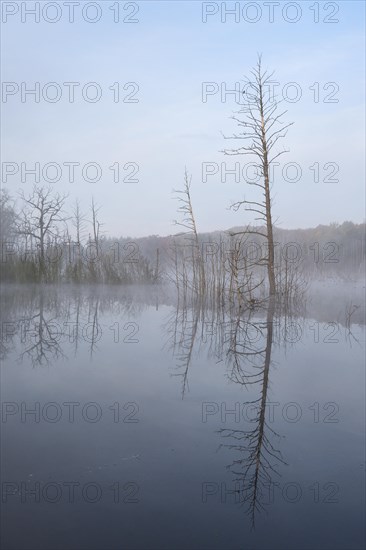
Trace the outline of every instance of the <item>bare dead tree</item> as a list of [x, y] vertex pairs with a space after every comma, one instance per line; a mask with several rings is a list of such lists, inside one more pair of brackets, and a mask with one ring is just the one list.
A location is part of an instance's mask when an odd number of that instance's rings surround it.
[[79, 200], [77, 199], [74, 204], [73, 211], [73, 216], [72, 223], [75, 228], [76, 236], [76, 241], [78, 245], [80, 245], [85, 227], [85, 216], [82, 212], [80, 206]]
[[61, 195], [58, 193], [53, 194], [52, 188], [48, 187], [39, 187], [35, 185], [30, 195], [27, 197], [22, 190], [19, 192], [21, 198], [25, 203], [19, 217], [18, 228], [18, 234], [28, 239], [35, 240], [39, 249], [39, 260], [41, 279], [45, 274], [45, 255], [47, 242], [51, 239], [56, 239], [59, 235], [58, 228], [59, 224], [65, 224], [67, 219], [63, 212], [64, 203], [68, 195], [66, 194]]
[[93, 244], [95, 248], [95, 257], [88, 259], [88, 263], [89, 275], [92, 281], [101, 280], [102, 272], [102, 267], [101, 262], [102, 258], [101, 249], [101, 228], [103, 224], [99, 220], [99, 212], [101, 207], [95, 204], [94, 197], [92, 197], [90, 207], [91, 217], [90, 221], [92, 228], [92, 239], [89, 233], [89, 245]]
[[[185, 169], [184, 180], [184, 185], [183, 190], [173, 190], [177, 194], [177, 198], [180, 204], [178, 212], [184, 215], [181, 221], [175, 221], [174, 223], [188, 230], [190, 237], [193, 252], [192, 259], [193, 281], [193, 285], [198, 291], [201, 296], [204, 292], [205, 286], [205, 271], [198, 235], [192, 204], [190, 190], [192, 177]], [[198, 285], [195, 285], [196, 273], [196, 262], [198, 265]]]
[[273, 74], [262, 70], [261, 56], [259, 54], [257, 63], [251, 72], [251, 78], [246, 79], [246, 89], [243, 94], [244, 105], [237, 114], [231, 117], [243, 131], [224, 139], [234, 139], [247, 141], [244, 145], [236, 149], [224, 149], [224, 155], [247, 155], [255, 158], [255, 164], [259, 181], [248, 181], [249, 184], [258, 187], [263, 198], [257, 201], [243, 199], [232, 204], [232, 209], [237, 210], [242, 206], [248, 211], [255, 213], [256, 219], [265, 225], [265, 231], [252, 229], [245, 232], [260, 235], [266, 239], [268, 246], [268, 253], [265, 259], [267, 267], [270, 295], [276, 295], [275, 266], [270, 175], [270, 168], [275, 159], [288, 151], [284, 150], [275, 153], [274, 149], [278, 141], [286, 135], [288, 127], [294, 123], [282, 123], [282, 117], [287, 111], [279, 111], [279, 103], [271, 94], [270, 82]]
[[[80, 204], [77, 198], [73, 206], [72, 217], [72, 224], [75, 228], [76, 246], [76, 251], [77, 255], [74, 267], [74, 271], [76, 280], [80, 280], [82, 273], [82, 261], [81, 257], [82, 249], [82, 241], [85, 228], [86, 219], [85, 214], [81, 211]], [[70, 250], [71, 248], [71, 241], [70, 243]]]
[[99, 207], [95, 204], [94, 197], [92, 197], [91, 204], [91, 213], [92, 217], [91, 221], [93, 233], [94, 242], [98, 253], [99, 253], [99, 249], [101, 232], [101, 227], [102, 225], [98, 218], [98, 214], [100, 210], [101, 207]]

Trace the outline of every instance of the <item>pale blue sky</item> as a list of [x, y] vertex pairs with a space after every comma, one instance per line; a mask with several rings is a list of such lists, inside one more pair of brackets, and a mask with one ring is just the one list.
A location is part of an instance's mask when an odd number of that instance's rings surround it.
[[[166, 235], [176, 231], [171, 221], [177, 217], [172, 189], [181, 187], [185, 165], [192, 174], [192, 194], [199, 230], [209, 231], [246, 223], [251, 219], [245, 211], [233, 212], [227, 208], [233, 201], [256, 196], [246, 184], [228, 176], [226, 184], [215, 175], [202, 182], [201, 162], [226, 162], [231, 169], [235, 162], [247, 163], [246, 157], [226, 158], [219, 151], [229, 144], [221, 136], [238, 130], [229, 116], [238, 108], [231, 95], [222, 103], [219, 94], [210, 96], [205, 104], [201, 97], [202, 82], [226, 82], [228, 89], [242, 80], [256, 60], [257, 52], [262, 52], [264, 65], [276, 70], [276, 79], [281, 85], [295, 81], [302, 90], [302, 98], [296, 103], [287, 102], [287, 120], [295, 122], [283, 143], [290, 151], [280, 162], [297, 162], [302, 168], [302, 178], [297, 183], [285, 181], [278, 172], [273, 187], [275, 216], [282, 227], [303, 227], [343, 220], [363, 221], [365, 216], [364, 183], [364, 2], [318, 2], [321, 22], [314, 24], [313, 2], [297, 2], [302, 11], [301, 20], [291, 25], [279, 15], [287, 1], [276, 7], [274, 23], [269, 23], [267, 9], [261, 1], [262, 17], [257, 23], [235, 22], [231, 16], [222, 24], [219, 13], [202, 22], [202, 3], [168, 1], [139, 2], [138, 24], [114, 23], [109, 1], [100, 2], [103, 17], [95, 24], [84, 22], [79, 9], [75, 8], [75, 23], [68, 23], [66, 7], [59, 1], [63, 17], [56, 23], [21, 21], [19, 12], [2, 25], [2, 80], [8, 82], [47, 83], [53, 81], [62, 85], [63, 95], [58, 103], [20, 101], [20, 92], [2, 103], [2, 161], [31, 164], [37, 161], [43, 165], [49, 162], [98, 162], [103, 170], [104, 178], [95, 184], [83, 181], [80, 170], [74, 184], [66, 181], [67, 170], [64, 166], [64, 178], [53, 187], [70, 193], [70, 202], [78, 196], [85, 206], [93, 195], [102, 206], [102, 220], [110, 234], [136, 237], [148, 234]], [[66, 99], [65, 81], [98, 82], [104, 94], [98, 103], [86, 103], [77, 89], [75, 103], [71, 104]], [[114, 103], [109, 88], [115, 81], [139, 83], [138, 104]], [[115, 162], [140, 164], [139, 183], [114, 183], [112, 172], [107, 168]], [[334, 161], [339, 165], [338, 183], [315, 182], [310, 168], [316, 161], [321, 166]], [[314, 92], [308, 88], [319, 81], [321, 99], [334, 88], [322, 89], [327, 82], [336, 82], [338, 103], [314, 102]], [[19, 174], [9, 177], [5, 186], [12, 192], [33, 186], [30, 176], [23, 185]], [[339, 5], [338, 23], [325, 23], [321, 20], [331, 13], [329, 5]], [[249, 2], [239, 2], [241, 9]], [[321, 179], [328, 174], [321, 171]]]

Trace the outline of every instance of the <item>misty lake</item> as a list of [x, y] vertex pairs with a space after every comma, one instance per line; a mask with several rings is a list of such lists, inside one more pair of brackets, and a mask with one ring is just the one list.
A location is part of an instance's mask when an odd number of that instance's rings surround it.
[[364, 289], [352, 283], [342, 285], [322, 282], [311, 289], [304, 308], [292, 313], [260, 309], [233, 316], [227, 311], [176, 304], [173, 295], [158, 285], [129, 287], [111, 286], [2, 286], [2, 497], [4, 546], [9, 549], [198, 549], [360, 549], [364, 547], [365, 507], [365, 443], [364, 439], [365, 365]]

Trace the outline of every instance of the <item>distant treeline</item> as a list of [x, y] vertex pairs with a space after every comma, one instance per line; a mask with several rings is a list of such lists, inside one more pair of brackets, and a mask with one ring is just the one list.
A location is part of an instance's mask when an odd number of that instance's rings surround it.
[[[66, 198], [47, 188], [35, 187], [29, 195], [20, 194], [20, 206], [15, 208], [14, 200], [5, 190], [1, 191], [0, 212], [1, 219], [0, 232], [2, 257], [1, 268], [1, 281], [22, 282], [60, 282], [121, 284], [157, 282], [174, 279], [179, 258], [185, 256], [189, 271], [189, 251], [192, 247], [191, 236], [183, 233], [162, 237], [155, 235], [134, 239], [130, 237], [107, 238], [101, 221], [100, 208], [92, 201], [86, 214], [76, 200], [70, 212], [65, 212]], [[341, 224], [320, 225], [315, 228], [291, 230], [274, 228], [276, 266], [282, 274], [295, 269], [312, 278], [337, 277], [347, 280], [354, 280], [362, 277], [365, 269], [365, 224], [357, 224], [347, 221]], [[261, 228], [257, 226], [252, 234], [249, 227], [236, 227], [227, 231], [198, 234], [203, 265], [218, 265], [233, 261], [233, 250], [236, 255], [236, 266], [260, 266], [261, 257], [266, 256], [265, 241], [259, 235]]]
[[[301, 229], [290, 229], [274, 228], [274, 235], [277, 267], [281, 264], [288, 263], [299, 268], [310, 277], [319, 278], [331, 276], [339, 277], [345, 280], [361, 278], [365, 274], [366, 260], [366, 241], [365, 236], [366, 224], [356, 224], [350, 221], [346, 221], [341, 224], [319, 225], [315, 228]], [[220, 231], [198, 234], [203, 262], [208, 263], [218, 257], [222, 257], [223, 261], [228, 258], [235, 245], [240, 241], [240, 256], [253, 263], [266, 253], [265, 241], [255, 234], [246, 234], [248, 227], [235, 227], [225, 231]], [[134, 239], [134, 246], [149, 262], [154, 264], [156, 260], [156, 251], [160, 250], [160, 260], [159, 267], [166, 272], [171, 264], [172, 251], [175, 247], [187, 249], [190, 245], [190, 238], [182, 234], [162, 237], [155, 235]], [[117, 239], [106, 239], [106, 243], [121, 249], [133, 240], [129, 237]], [[261, 231], [261, 227], [256, 226], [255, 231]]]

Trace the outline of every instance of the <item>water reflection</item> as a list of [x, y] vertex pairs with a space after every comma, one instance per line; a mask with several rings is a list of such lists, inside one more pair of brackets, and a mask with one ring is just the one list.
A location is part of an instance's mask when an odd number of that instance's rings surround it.
[[[50, 364], [52, 360], [58, 359], [64, 355], [61, 347], [56, 336], [52, 333], [52, 328], [57, 317], [51, 315], [50, 311], [45, 309], [45, 295], [42, 289], [35, 299], [33, 306], [36, 312], [31, 317], [21, 318], [21, 330], [22, 332], [21, 337], [25, 344], [25, 348], [20, 357], [20, 361], [27, 355], [30, 359], [33, 366], [40, 366]], [[28, 343], [29, 340], [35, 343]], [[36, 301], [38, 298], [38, 304]]]
[[[281, 476], [281, 470], [287, 463], [280, 449], [281, 437], [270, 424], [269, 417], [273, 414], [268, 405], [271, 368], [274, 364], [273, 353], [274, 346], [286, 355], [288, 347], [295, 347], [309, 330], [306, 301], [298, 301], [294, 304], [278, 302], [273, 298], [254, 303], [248, 303], [246, 310], [240, 303], [238, 308], [225, 309], [214, 304], [210, 306], [201, 302], [181, 307], [178, 302], [175, 312], [170, 315], [164, 327], [168, 335], [168, 346], [176, 362], [174, 376], [181, 378], [181, 395], [183, 400], [189, 388], [189, 372], [195, 359], [205, 352], [208, 360], [225, 365], [226, 376], [231, 383], [241, 386], [251, 398], [241, 402], [241, 409], [250, 410], [249, 429], [221, 428], [217, 431], [222, 440], [218, 449], [225, 449], [233, 453], [233, 461], [226, 466], [233, 478], [235, 501], [245, 508], [254, 529], [256, 514], [266, 510], [273, 484], [273, 476]], [[355, 343], [361, 345], [351, 328], [350, 318], [360, 307], [352, 305], [345, 312], [343, 323], [343, 342], [350, 347]], [[331, 339], [336, 323], [329, 322], [323, 325], [330, 328], [329, 343], [339, 342]], [[319, 323], [315, 321], [314, 326], [319, 329]]]
[[[68, 359], [72, 355], [76, 358], [81, 344], [87, 347], [91, 359], [99, 350], [98, 344], [103, 333], [108, 332], [117, 340], [123, 331], [124, 325], [119, 326], [122, 319], [135, 320], [153, 304], [158, 310], [159, 299], [165, 303], [170, 302], [164, 292], [154, 290], [147, 292], [145, 288], [130, 289], [126, 287], [123, 292], [107, 287], [93, 288], [71, 287], [67, 291], [56, 286], [36, 285], [32, 287], [13, 287], [9, 285], [2, 288], [1, 297], [2, 304], [1, 313], [1, 357], [4, 361], [9, 354], [16, 350], [18, 361], [22, 361], [27, 357], [33, 367], [49, 366], [61, 359]], [[115, 326], [104, 325], [100, 316], [112, 315], [116, 318]]]
[[[195, 501], [199, 484], [206, 479], [219, 480], [226, 475], [230, 477], [233, 495], [240, 518], [246, 518], [233, 539], [231, 548], [240, 546], [244, 525], [258, 526], [262, 511], [270, 511], [269, 517], [275, 517], [275, 507], [268, 508], [270, 488], [280, 477], [287, 479], [294, 466], [294, 432], [272, 418], [273, 402], [293, 395], [286, 386], [282, 396], [277, 395], [286, 384], [283, 380], [274, 388], [287, 354], [302, 358], [304, 339], [311, 337], [311, 347], [320, 342], [319, 362], [331, 363], [332, 354], [351, 349], [358, 363], [362, 342], [363, 307], [357, 307], [360, 302], [347, 296], [330, 301], [318, 311], [310, 301], [291, 307], [268, 300], [245, 306], [203, 301], [175, 303], [174, 297], [159, 287], [125, 289], [115, 288], [61, 288], [45, 287], [2, 289], [2, 359], [9, 359], [8, 386], [19, 392], [9, 398], [15, 401], [51, 401], [48, 390], [56, 402], [102, 400], [109, 415], [117, 399], [139, 403], [141, 414], [140, 430], [121, 438], [121, 432], [102, 429], [96, 438], [95, 432], [86, 432], [84, 424], [65, 430], [63, 443], [66, 449], [69, 437], [84, 437], [85, 453], [79, 463], [85, 468], [89, 459], [88, 444], [98, 456], [94, 464], [118, 463], [116, 456], [122, 457], [124, 470], [118, 471], [116, 479], [141, 479], [141, 495], [151, 490], [146, 506], [145, 524], [159, 499], [157, 495], [172, 471], [171, 487], [195, 508], [196, 517], [203, 521], [212, 513], [222, 514], [222, 507], [217, 513], [207, 506], [203, 513]], [[202, 399], [218, 399], [217, 394], [233, 410], [233, 401], [240, 401], [240, 419], [231, 413], [223, 424], [221, 416], [212, 417], [212, 422], [204, 424], [199, 416]], [[186, 467], [193, 481], [175, 482], [176, 471]], [[43, 383], [37, 387], [45, 366], [53, 371], [50, 385]], [[313, 433], [300, 426], [298, 438], [313, 441]], [[46, 425], [44, 442], [62, 426]], [[164, 493], [167, 509], [179, 505], [172, 495]], [[45, 458], [38, 471], [47, 480], [49, 465]], [[321, 363], [317, 380], [327, 379], [327, 365]], [[12, 369], [11, 357], [16, 357], [24, 369]], [[342, 447], [344, 425], [337, 436], [337, 449]], [[140, 346], [117, 346], [122, 342], [141, 342]], [[310, 464], [305, 474], [315, 482], [323, 472], [314, 480]], [[62, 362], [71, 359], [69, 369], [62, 372]], [[90, 358], [104, 368], [92, 370]], [[315, 398], [311, 389], [306, 394], [311, 405]], [[28, 388], [20, 383], [26, 369]], [[344, 386], [345, 376], [341, 368], [337, 373]], [[100, 442], [97, 454], [93, 446], [96, 439]], [[186, 447], [179, 456], [177, 449], [180, 444]], [[171, 444], [166, 432], [177, 439]], [[138, 455], [141, 459], [132, 461], [125, 459]], [[126, 478], [127, 465], [133, 473]], [[268, 548], [267, 541], [257, 547]], [[83, 371], [75, 366], [88, 365]], [[243, 421], [242, 408], [248, 413]], [[359, 457], [357, 447], [353, 455]], [[40, 430], [37, 437], [43, 441]], [[188, 459], [186, 448], [192, 456]]]
[[[236, 459], [228, 466], [232, 473], [236, 476], [234, 480], [240, 482], [239, 494], [241, 503], [247, 503], [247, 511], [250, 515], [253, 528], [255, 524], [255, 513], [263, 510], [264, 485], [270, 485], [272, 481], [272, 474], [278, 474], [277, 465], [285, 463], [279, 450], [274, 447], [273, 439], [280, 437], [269, 425], [266, 419], [266, 410], [273, 339], [273, 326], [275, 311], [275, 304], [273, 298], [268, 304], [265, 321], [256, 323], [250, 320], [250, 314], [245, 321], [238, 316], [228, 352], [228, 365], [230, 369], [230, 379], [236, 383], [244, 385], [255, 385], [258, 392], [258, 397], [244, 405], [251, 405], [256, 411], [255, 416], [252, 420], [254, 427], [249, 430], [223, 429], [219, 431], [222, 437], [226, 438], [230, 441], [222, 445], [238, 453], [241, 457]], [[252, 333], [253, 327], [259, 336], [254, 342], [248, 335]], [[237, 336], [239, 330], [244, 336], [244, 340]]]
[[[251, 419], [252, 426], [250, 430], [223, 428], [218, 432], [226, 441], [219, 446], [235, 451], [236, 457], [228, 467], [234, 476], [233, 483], [239, 482], [238, 501], [247, 505], [247, 510], [251, 517], [252, 527], [255, 523], [255, 513], [264, 509], [260, 498], [264, 495], [261, 485], [271, 483], [271, 475], [277, 472], [275, 463], [285, 464], [280, 452], [274, 446], [270, 439], [278, 436], [266, 421], [266, 410], [276, 305], [273, 299], [266, 304], [262, 303], [261, 317], [256, 317], [254, 308], [250, 307], [245, 311], [241, 308], [236, 312], [232, 310], [227, 312], [223, 308], [205, 309], [200, 302], [195, 308], [178, 308], [166, 325], [170, 336], [170, 346], [177, 361], [177, 372], [173, 375], [181, 377], [181, 391], [183, 399], [188, 388], [188, 376], [196, 339], [199, 333], [199, 346], [206, 342], [208, 350], [208, 356], [216, 358], [216, 362], [225, 362], [227, 375], [231, 382], [246, 386], [255, 386], [258, 393], [258, 398], [242, 403], [255, 409], [255, 417]], [[265, 319], [261, 318], [265, 310]]]

